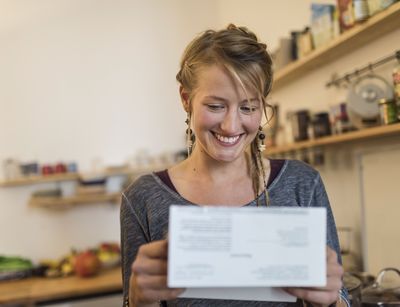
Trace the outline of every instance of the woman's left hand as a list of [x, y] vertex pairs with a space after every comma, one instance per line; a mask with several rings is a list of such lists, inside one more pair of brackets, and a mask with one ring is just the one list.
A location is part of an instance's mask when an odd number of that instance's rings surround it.
[[284, 290], [293, 295], [308, 302], [317, 307], [326, 306], [336, 302], [339, 298], [339, 291], [342, 287], [342, 278], [344, 271], [342, 267], [338, 262], [338, 258], [336, 252], [327, 245], [327, 285], [324, 287], [292, 287], [284, 288]]

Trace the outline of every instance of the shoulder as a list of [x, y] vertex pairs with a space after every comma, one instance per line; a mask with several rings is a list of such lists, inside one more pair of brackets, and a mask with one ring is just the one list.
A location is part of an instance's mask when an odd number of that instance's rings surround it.
[[149, 173], [139, 177], [131, 183], [128, 187], [124, 189], [122, 195], [130, 201], [141, 199], [145, 199], [147, 196], [151, 195], [156, 191], [160, 190], [160, 184], [153, 173]]
[[326, 204], [324, 193], [325, 189], [322, 181], [319, 172], [306, 163], [295, 160], [285, 160], [284, 164], [278, 176], [271, 186], [270, 189], [270, 195], [273, 203], [282, 206], [300, 206], [304, 207], [321, 205], [320, 201], [316, 202], [315, 198], [322, 199], [325, 206]]
[[306, 179], [310, 180], [314, 180], [319, 177], [319, 172], [309, 165], [304, 162], [297, 160], [286, 160], [284, 167], [284, 170], [287, 176], [301, 178], [303, 182]]
[[271, 185], [271, 189], [282, 192], [293, 192], [297, 193], [306, 194], [315, 189], [317, 185], [322, 184], [321, 179], [318, 171], [313, 168], [309, 165], [301, 161], [295, 160], [285, 160], [283, 165], [275, 181]]

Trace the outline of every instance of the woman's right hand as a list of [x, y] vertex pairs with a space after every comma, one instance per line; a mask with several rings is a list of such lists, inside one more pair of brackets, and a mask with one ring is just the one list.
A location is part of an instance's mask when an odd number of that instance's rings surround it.
[[136, 307], [143, 306], [148, 306], [160, 300], [170, 300], [175, 298], [184, 291], [184, 289], [170, 288], [167, 287], [167, 267], [168, 245], [167, 240], [162, 240], [160, 241], [156, 241], [140, 246], [136, 258], [131, 267], [130, 288], [129, 290], [130, 304]]

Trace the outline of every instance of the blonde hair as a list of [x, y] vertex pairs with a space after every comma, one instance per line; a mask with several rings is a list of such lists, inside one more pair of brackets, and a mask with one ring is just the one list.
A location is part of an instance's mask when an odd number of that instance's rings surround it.
[[[192, 41], [185, 49], [180, 65], [180, 69], [176, 76], [177, 80], [188, 94], [190, 102], [194, 95], [198, 82], [197, 78], [201, 68], [217, 64], [225, 67], [236, 80], [238, 80], [247, 95], [248, 91], [257, 93], [262, 104], [265, 115], [268, 121], [266, 109], [271, 106], [265, 100], [271, 89], [273, 79], [271, 58], [267, 51], [267, 46], [259, 41], [255, 34], [244, 27], [240, 27], [230, 24], [227, 28], [219, 31], [212, 30], [208, 30], [202, 33]], [[250, 168], [254, 191], [258, 202], [259, 196], [265, 187], [265, 173], [262, 155], [258, 148], [257, 136], [252, 142], [250, 148], [251, 164]], [[268, 194], [266, 194], [266, 202], [268, 202]]]

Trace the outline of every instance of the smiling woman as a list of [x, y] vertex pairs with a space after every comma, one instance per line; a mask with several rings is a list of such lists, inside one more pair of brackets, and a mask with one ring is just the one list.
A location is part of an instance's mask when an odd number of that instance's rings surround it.
[[[219, 139], [221, 145], [226, 144], [223, 140], [236, 137], [239, 144], [234, 148], [239, 151], [245, 149], [250, 145], [250, 163], [253, 170], [251, 173], [254, 195], [256, 199], [264, 189], [265, 175], [265, 168], [260, 149], [262, 149], [264, 136], [261, 125], [262, 110], [267, 118], [266, 108], [269, 107], [265, 99], [270, 91], [272, 84], [272, 62], [264, 43], [259, 42], [256, 36], [246, 28], [229, 25], [226, 30], [216, 31], [208, 30], [188, 45], [181, 60], [181, 68], [176, 77], [181, 86], [180, 91], [183, 104], [188, 116], [189, 130], [192, 123], [195, 128], [195, 136], [200, 137], [196, 132], [196, 120], [192, 121], [192, 114], [195, 118], [199, 114], [195, 110], [197, 101], [202, 101], [211, 109], [215, 111], [220, 110], [220, 127], [210, 131]], [[245, 127], [233, 127], [240, 121], [248, 128], [252, 127], [251, 131], [246, 131]], [[235, 109], [244, 115], [250, 115], [246, 120], [245, 116], [237, 117]], [[255, 138], [258, 130], [260, 131], [260, 138]], [[257, 130], [253, 132], [255, 124]], [[212, 153], [202, 148], [205, 152]], [[236, 129], [244, 131], [233, 131]]]
[[[335, 224], [323, 183], [317, 171], [298, 161], [264, 159], [263, 154], [265, 136], [262, 131], [262, 119], [268, 106], [266, 98], [271, 88], [272, 80], [271, 59], [264, 44], [259, 42], [256, 36], [246, 28], [230, 25], [225, 29], [218, 31], [209, 30], [194, 39], [186, 49], [181, 62], [181, 68], [176, 77], [180, 85], [180, 94], [182, 105], [187, 114], [188, 159], [166, 170], [142, 176], [124, 191], [121, 209], [121, 239], [123, 263], [125, 305], [138, 306], [151, 306], [159, 301], [164, 306], [300, 306], [306, 301], [315, 306], [322, 306], [334, 303], [340, 297], [346, 299], [346, 293], [341, 291], [343, 270], [338, 259], [340, 252]], [[169, 209], [170, 205], [193, 206], [218, 206], [235, 207], [254, 206], [325, 207], [327, 214], [327, 286], [317, 288], [290, 288], [284, 289], [299, 299], [294, 303], [184, 298], [178, 297], [185, 289], [174, 289], [167, 287], [168, 244], [167, 239]]]

